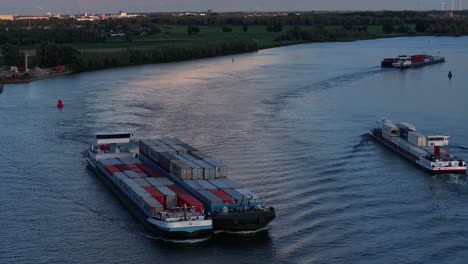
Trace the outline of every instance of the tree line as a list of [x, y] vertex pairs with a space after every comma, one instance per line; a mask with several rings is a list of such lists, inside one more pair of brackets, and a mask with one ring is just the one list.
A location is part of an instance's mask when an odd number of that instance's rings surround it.
[[370, 11], [368, 12], [312, 12], [292, 13], [285, 15], [279, 15], [271, 13], [252, 14], [248, 13], [215, 13], [204, 16], [177, 16], [170, 14], [148, 14], [144, 16], [131, 18], [109, 19], [93, 21], [77, 21], [73, 19], [59, 19], [53, 18], [48, 20], [26, 21], [22, 20], [16, 21], [0, 21], [0, 44], [28, 45], [46, 42], [57, 43], [94, 43], [105, 42], [107, 33], [125, 33], [130, 36], [141, 34], [156, 34], [165, 33], [163, 26], [168, 25], [190, 25], [187, 31], [188, 34], [198, 34], [200, 26], [219, 26], [223, 32], [229, 32], [230, 26], [243, 26], [245, 32], [248, 26], [265, 26], [265, 30], [271, 32], [281, 32], [284, 26], [333, 26], [354, 27], [381, 26], [385, 27], [385, 33], [406, 33], [411, 30], [406, 25], [417, 25], [415, 32], [427, 34], [462, 35], [468, 34], [468, 14], [460, 12], [457, 17], [446, 17], [440, 12], [392, 11]]
[[295, 26], [294, 28], [282, 34], [276, 38], [276, 41], [296, 41], [298, 40], [310, 42], [342, 41], [344, 40], [367, 39], [376, 37], [374, 36], [376, 35], [368, 33], [366, 28], [331, 28], [319, 27], [310, 29], [303, 29], [299, 26]]
[[[168, 47], [137, 49], [130, 48], [126, 49], [111, 51], [80, 51], [75, 48], [70, 46], [50, 43], [39, 45], [36, 50], [37, 66], [44, 68], [60, 65], [70, 65], [74, 71], [80, 72], [115, 67], [120, 67], [124, 66], [178, 61], [241, 53], [258, 51], [257, 43], [249, 39], [244, 40], [240, 40], [209, 42], [201, 42], [179, 47]], [[13, 45], [8, 44], [2, 46], [1, 50], [4, 55], [5, 66], [22, 65], [25, 56]]]
[[78, 72], [83, 71], [88, 71], [106, 68], [155, 63], [169, 62], [218, 56], [257, 51], [258, 49], [257, 43], [252, 40], [233, 40], [231, 41], [204, 42], [178, 47], [165, 47], [157, 48], [135, 49], [130, 48], [121, 50], [113, 51], [80, 52], [73, 63], [73, 69]]
[[105, 41], [105, 35], [101, 32], [95, 29], [75, 28], [56, 28], [52, 29], [46, 28], [34, 28], [27, 30], [17, 28], [19, 29], [0, 29], [0, 45], [4, 44], [23, 45], [31, 45], [50, 42], [53, 43], [96, 43]]

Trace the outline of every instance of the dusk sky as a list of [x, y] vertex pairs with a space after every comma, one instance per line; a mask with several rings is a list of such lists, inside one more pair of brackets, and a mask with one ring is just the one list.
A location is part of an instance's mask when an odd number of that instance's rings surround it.
[[[271, 11], [294, 10], [302, 11], [317, 10], [410, 10], [433, 9], [440, 9], [441, 5], [439, 0], [0, 0], [0, 13], [9, 14], [37, 14], [49, 12], [59, 12], [65, 14], [69, 12], [73, 13], [84, 12], [117, 12], [120, 10], [130, 12], [150, 12], [173, 11], [205, 11], [209, 8], [219, 12], [226, 11]], [[455, 7], [458, 8], [459, 0], [455, 0]], [[444, 0], [446, 2], [451, 4], [451, 0]]]

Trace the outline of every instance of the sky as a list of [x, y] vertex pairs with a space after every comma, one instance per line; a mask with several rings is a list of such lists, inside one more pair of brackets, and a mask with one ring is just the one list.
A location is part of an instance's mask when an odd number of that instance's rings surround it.
[[[65, 14], [70, 13], [80, 13], [84, 12], [105, 13], [117, 12], [121, 10], [129, 12], [155, 12], [178, 11], [205, 11], [212, 8], [214, 12], [239, 11], [297, 11], [328, 10], [332, 11], [339, 10], [428, 10], [441, 9], [441, 0], [6, 0], [0, 0], [0, 14], [43, 14], [48, 12]], [[455, 6], [458, 10], [460, 0], [454, 0]], [[448, 3], [445, 7], [451, 7], [451, 0], [442, 0]], [[468, 0], [462, 0], [463, 7], [466, 1], [468, 7]]]

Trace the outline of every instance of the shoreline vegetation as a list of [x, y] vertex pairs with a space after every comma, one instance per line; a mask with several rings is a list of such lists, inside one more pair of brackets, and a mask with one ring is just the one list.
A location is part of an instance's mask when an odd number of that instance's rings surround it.
[[[73, 19], [54, 19], [36, 21], [32, 27], [29, 21], [0, 21], [0, 42], [1, 50], [0, 65], [5, 66], [4, 74], [0, 76], [0, 81], [7, 83], [27, 82], [66, 74], [118, 67], [180, 61], [251, 52], [269, 48], [306, 43], [321, 42], [353, 41], [370, 39], [411, 36], [459, 36], [468, 35], [468, 12], [461, 11], [452, 15], [437, 11], [424, 12], [406, 11], [381, 11], [377, 12], [309, 12], [284, 14], [262, 13], [213, 13], [206, 16], [187, 15], [182, 17], [169, 14], [153, 14], [132, 18], [89, 21], [77, 21]], [[5, 68], [13, 65], [22, 66], [17, 69], [26, 68], [33, 69], [44, 74], [35, 75], [20, 71], [13, 76]], [[25, 68], [25, 54], [28, 58], [28, 64]]]

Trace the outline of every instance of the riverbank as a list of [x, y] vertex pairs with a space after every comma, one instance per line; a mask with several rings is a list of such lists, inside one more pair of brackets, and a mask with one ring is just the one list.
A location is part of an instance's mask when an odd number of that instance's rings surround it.
[[411, 31], [407, 33], [397, 33], [387, 34], [383, 32], [382, 27], [378, 26], [345, 28], [333, 26], [325, 27], [308, 26], [304, 27], [286, 26], [279, 32], [269, 32], [260, 26], [249, 27], [248, 31], [244, 32], [242, 27], [232, 27], [232, 32], [220, 32], [218, 27], [200, 27], [201, 31], [195, 36], [186, 36], [185, 27], [177, 26], [166, 27], [171, 33], [171, 38], [167, 38], [167, 34], [163, 36], [138, 36], [130, 42], [122, 38], [117, 38], [105, 43], [66, 45], [56, 45], [76, 48], [75, 59], [68, 66], [69, 72], [61, 74], [52, 74], [35, 78], [29, 78], [22, 80], [10, 80], [5, 83], [14, 83], [29, 82], [74, 73], [92, 71], [111, 68], [182, 61], [243, 53], [278, 47], [309, 43], [324, 42], [344, 42], [383, 38], [427, 36], [413, 31], [414, 25], [408, 25]]
[[42, 76], [27, 77], [23, 78], [15, 79], [8, 78], [4, 79], [0, 79], [0, 82], [2, 82], [5, 84], [14, 84], [27, 83], [40, 80], [52, 78], [61, 76], [68, 75], [73, 73], [73, 71], [65, 71], [63, 72], [57, 73], [53, 73]]

